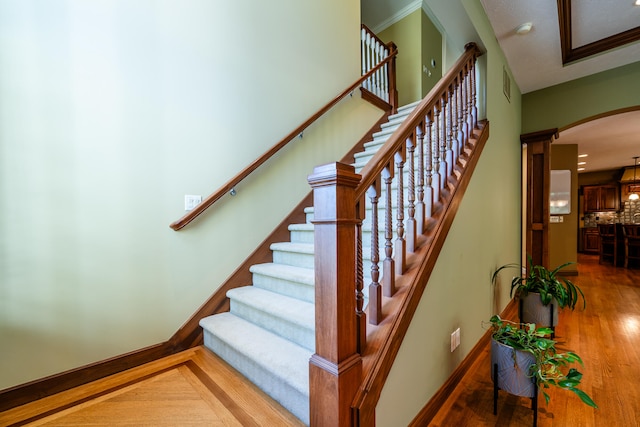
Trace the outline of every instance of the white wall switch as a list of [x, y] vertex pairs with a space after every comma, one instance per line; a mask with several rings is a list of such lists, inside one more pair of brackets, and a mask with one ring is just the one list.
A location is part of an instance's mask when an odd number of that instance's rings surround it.
[[185, 195], [185, 210], [188, 211], [193, 210], [196, 206], [202, 202], [202, 196], [200, 195]]
[[451, 352], [453, 352], [460, 344], [460, 328], [458, 328], [452, 333], [451, 334]]

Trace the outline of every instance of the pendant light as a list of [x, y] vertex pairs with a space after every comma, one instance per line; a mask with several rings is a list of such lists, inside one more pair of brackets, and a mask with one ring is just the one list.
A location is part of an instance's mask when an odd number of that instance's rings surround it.
[[[637, 201], [640, 197], [637, 191], [635, 191], [629, 195], [629, 200], [632, 201]], [[633, 183], [635, 186], [636, 180], [636, 176], [637, 162], [639, 157], [635, 155], [634, 160], [634, 176]]]

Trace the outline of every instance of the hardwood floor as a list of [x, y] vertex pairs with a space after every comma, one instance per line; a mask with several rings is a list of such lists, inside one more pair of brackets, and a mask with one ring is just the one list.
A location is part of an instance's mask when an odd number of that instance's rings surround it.
[[197, 347], [183, 352], [41, 400], [0, 413], [0, 426], [191, 426], [302, 426], [301, 422], [250, 383], [239, 376], [228, 365], [205, 348]]
[[[541, 398], [539, 404], [538, 427], [580, 426], [615, 427], [640, 427], [640, 269], [626, 269], [605, 264], [598, 264], [598, 255], [579, 255], [578, 259], [578, 276], [572, 279], [585, 293], [588, 308], [561, 312], [556, 334], [560, 348], [573, 350], [581, 356], [585, 366], [580, 370], [584, 375], [581, 388], [593, 398], [599, 408], [593, 409], [583, 404], [575, 394], [563, 390], [548, 390], [551, 400], [547, 406]], [[533, 413], [530, 399], [515, 397], [500, 390], [498, 401], [498, 414], [493, 416], [493, 385], [490, 378], [490, 357], [488, 345], [481, 357], [476, 360], [445, 404], [428, 425], [433, 426], [522, 426], [533, 425]]]
[[[137, 425], [170, 426], [299, 426], [300, 422], [254, 386], [236, 375], [228, 365], [204, 348], [197, 347], [176, 355], [46, 398], [0, 413], [0, 426], [26, 425], [33, 426], [130, 426]], [[574, 312], [561, 312], [559, 325], [556, 330], [560, 348], [575, 350], [584, 360], [583, 388], [600, 406], [595, 410], [586, 406], [572, 393], [561, 390], [550, 390], [551, 400], [547, 406], [542, 398], [539, 404], [538, 427], [576, 426], [623, 427], [640, 427], [640, 283], [640, 269], [626, 269], [598, 263], [598, 255], [579, 255], [579, 276], [572, 280], [583, 289], [587, 302], [586, 310], [578, 309]], [[505, 426], [528, 426], [534, 424], [530, 400], [509, 395], [500, 391], [497, 415], [493, 416], [493, 386], [490, 378], [488, 345], [465, 375], [447, 401], [428, 425], [448, 427]]]

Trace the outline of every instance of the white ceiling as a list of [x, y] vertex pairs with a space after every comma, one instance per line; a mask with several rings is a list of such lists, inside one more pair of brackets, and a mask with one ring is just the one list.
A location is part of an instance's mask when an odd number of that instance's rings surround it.
[[[514, 78], [523, 94], [564, 82], [635, 62], [640, 60], [640, 43], [636, 42], [565, 66], [562, 63], [557, 1], [553, 0], [480, 0], [488, 16], [497, 39], [508, 60]], [[572, 48], [576, 48], [612, 35], [640, 26], [640, 6], [633, 6], [633, 0], [573, 0], [571, 4]], [[533, 24], [532, 30], [526, 35], [519, 35], [514, 31], [519, 25], [528, 22]]]
[[[495, 36], [506, 56], [515, 81], [523, 94], [596, 73], [640, 61], [640, 42], [635, 42], [563, 66], [558, 14], [558, 2], [554, 0], [480, 0], [494, 29]], [[589, 154], [585, 172], [609, 169], [633, 165], [633, 156], [640, 156], [640, 110], [603, 118], [564, 130], [553, 144], [578, 144], [579, 151]], [[640, 6], [633, 6], [633, 0], [572, 0], [571, 5], [572, 49], [640, 26]], [[422, 5], [425, 9], [434, 11], [439, 18], [453, 13], [458, 20], [465, 13], [459, 1], [443, 0], [361, 0], [362, 22], [374, 30], [379, 30], [395, 22]], [[465, 40], [457, 41], [450, 31], [447, 36], [462, 45], [468, 41], [477, 41], [477, 35], [457, 26], [456, 31], [464, 33]], [[515, 29], [525, 21], [533, 24], [532, 30], [527, 35], [517, 35]], [[446, 22], [436, 23], [441, 30], [452, 27]]]

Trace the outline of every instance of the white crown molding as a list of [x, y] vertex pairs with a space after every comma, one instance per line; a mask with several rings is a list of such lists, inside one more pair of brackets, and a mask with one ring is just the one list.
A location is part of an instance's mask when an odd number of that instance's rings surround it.
[[422, 7], [422, 0], [416, 0], [397, 12], [397, 13], [381, 22], [371, 29], [375, 34], [377, 34], [412, 13], [416, 10]]

